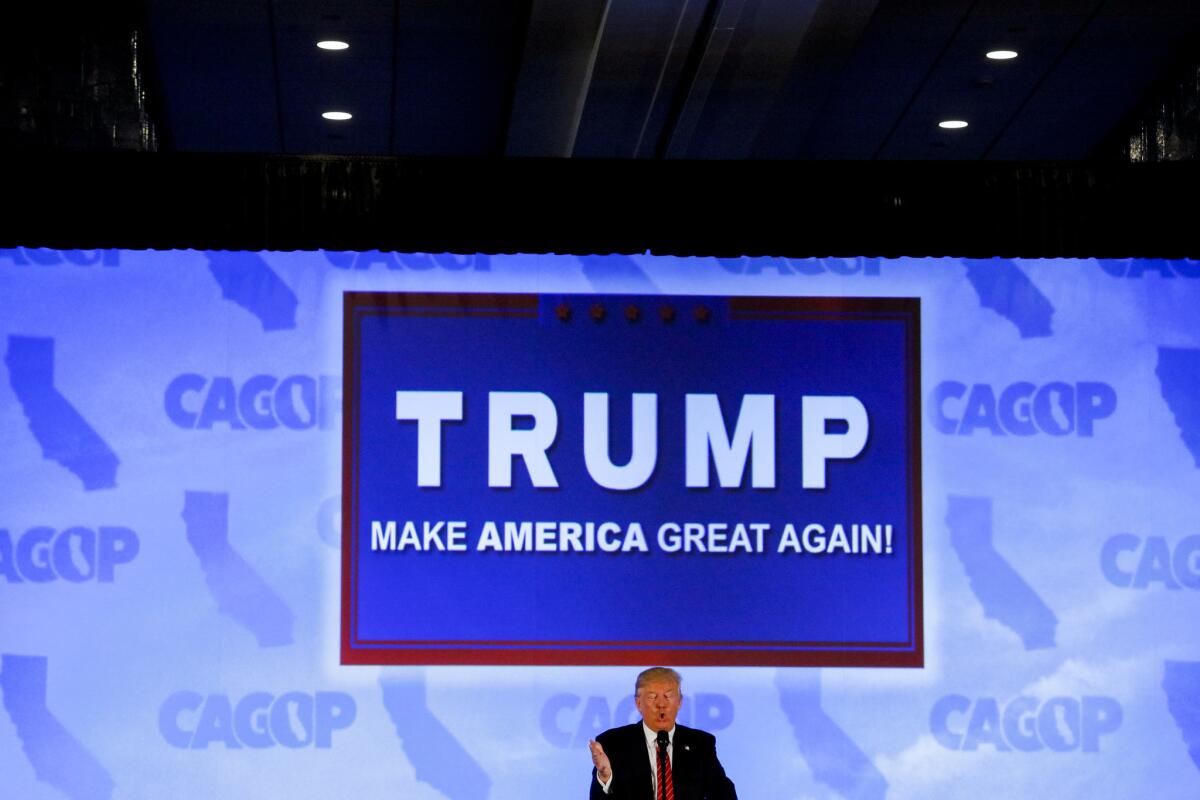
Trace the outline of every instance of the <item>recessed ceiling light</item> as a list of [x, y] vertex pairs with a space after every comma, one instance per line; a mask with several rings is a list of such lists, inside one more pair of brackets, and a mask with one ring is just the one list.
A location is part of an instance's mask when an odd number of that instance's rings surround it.
[[352, 114], [344, 111], [326, 111], [321, 115], [324, 119], [336, 121], [343, 121], [352, 119]]
[[317, 42], [317, 47], [324, 50], [344, 50], [349, 48], [349, 44], [347, 42], [336, 40], [325, 40]]
[[986, 57], [991, 60], [997, 60], [1001, 61], [1014, 59], [1018, 57], [1018, 53], [1013, 50], [998, 49], [987, 52]]
[[968, 127], [968, 122], [964, 120], [943, 120], [938, 123], [938, 127], [945, 129], [960, 129]]

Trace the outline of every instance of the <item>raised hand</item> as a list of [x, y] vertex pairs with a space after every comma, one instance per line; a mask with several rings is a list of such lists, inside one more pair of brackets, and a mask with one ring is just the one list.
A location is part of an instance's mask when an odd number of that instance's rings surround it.
[[592, 760], [597, 772], [597, 776], [602, 782], [606, 783], [610, 780], [612, 773], [610, 761], [603, 748], [596, 740], [589, 740], [589, 746], [591, 753]]

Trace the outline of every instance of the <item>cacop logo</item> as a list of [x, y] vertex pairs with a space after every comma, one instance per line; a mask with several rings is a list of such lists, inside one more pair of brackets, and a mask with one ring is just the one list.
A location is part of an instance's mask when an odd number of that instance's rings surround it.
[[880, 276], [880, 259], [859, 257], [852, 259], [828, 258], [795, 259], [777, 258], [758, 258], [721, 258], [716, 261], [726, 271], [734, 274], [750, 276], [769, 272], [779, 275], [801, 275], [812, 276], [830, 274], [845, 276], [855, 275], [872, 276]]
[[[628, 695], [617, 702], [614, 708], [606, 697], [600, 696], [583, 697], [572, 693], [560, 693], [550, 697], [543, 705], [540, 720], [543, 737], [553, 746], [562, 748], [586, 746], [587, 742], [607, 729], [636, 721], [640, 716], [636, 708], [633, 695]], [[697, 727], [710, 732], [727, 728], [733, 723], [734, 707], [731, 698], [724, 694], [699, 693], [684, 695], [678, 718], [680, 724]]]
[[1163, 279], [1184, 278], [1200, 278], [1200, 262], [1185, 260], [1143, 259], [1119, 260], [1099, 259], [1098, 264], [1105, 273], [1118, 278], [1139, 279], [1151, 274]]
[[1081, 437], [1093, 437], [1097, 421], [1111, 416], [1117, 408], [1117, 394], [1111, 386], [1103, 382], [1087, 381], [1072, 383], [1056, 381], [1040, 385], [1030, 382], [1016, 382], [997, 390], [988, 383], [965, 384], [957, 381], [942, 381], [934, 388], [929, 401], [930, 423], [942, 434], [969, 436], [980, 430], [995, 435], [1031, 436], [1041, 433], [1057, 436], [1076, 434]]
[[1102, 572], [1109, 583], [1120, 588], [1147, 589], [1153, 584], [1160, 584], [1168, 589], [1177, 590], [1181, 588], [1200, 589], [1200, 535], [1187, 536], [1174, 545], [1162, 536], [1150, 536], [1143, 539], [1133, 534], [1121, 533], [1108, 538], [1102, 547], [1100, 561]]
[[207, 377], [196, 373], [186, 373], [177, 376], [169, 383], [164, 394], [164, 407], [168, 418], [179, 427], [190, 429], [212, 429], [218, 426], [225, 426], [232, 430], [267, 430], [281, 427], [296, 430], [318, 427], [323, 430], [331, 429], [341, 410], [341, 378], [334, 376], [289, 375], [282, 378], [267, 374], [254, 375], [239, 385], [232, 377], [224, 376]]
[[1017, 697], [1002, 707], [996, 698], [984, 697], [974, 699], [953, 693], [941, 698], [934, 704], [930, 716], [931, 733], [941, 746], [954, 751], [974, 751], [988, 745], [998, 751], [1036, 752], [1046, 749], [1055, 752], [1080, 751], [1091, 754], [1100, 751], [1101, 737], [1117, 730], [1123, 721], [1123, 708], [1114, 698], [1105, 696], [1055, 696], [1044, 701], [1028, 696]]
[[76, 583], [93, 580], [104, 583], [113, 582], [117, 565], [127, 564], [137, 556], [140, 548], [139, 538], [133, 530], [124, 527], [104, 526], [95, 529], [77, 526], [59, 531], [52, 527], [41, 526], [32, 528], [14, 538], [7, 529], [0, 529], [0, 574], [10, 583], [22, 582], [45, 583], [59, 579]]
[[87, 250], [57, 250], [45, 248], [19, 248], [0, 249], [0, 260], [8, 259], [15, 265], [28, 265], [49, 266], [63, 264], [69, 264], [77, 266], [95, 266], [114, 267], [119, 265], [119, 251], [115, 249]]
[[348, 728], [354, 722], [357, 710], [354, 699], [346, 693], [329, 691], [305, 692], [288, 692], [277, 696], [267, 691], [254, 691], [236, 700], [223, 693], [203, 694], [185, 690], [173, 693], [164, 701], [159, 712], [159, 729], [164, 740], [173, 747], [184, 749], [205, 749], [211, 744], [222, 744], [228, 749], [250, 748], [261, 749], [278, 745], [287, 748], [315, 747], [324, 749], [332, 747], [334, 732]]
[[432, 254], [418, 253], [399, 253], [374, 250], [359, 252], [325, 251], [324, 255], [331, 265], [337, 268], [347, 270], [367, 270], [378, 267], [393, 271], [402, 270], [427, 271], [437, 269], [452, 271], [461, 271], [469, 269], [476, 271], [490, 271], [490, 258], [485, 254], [460, 255], [447, 253]]

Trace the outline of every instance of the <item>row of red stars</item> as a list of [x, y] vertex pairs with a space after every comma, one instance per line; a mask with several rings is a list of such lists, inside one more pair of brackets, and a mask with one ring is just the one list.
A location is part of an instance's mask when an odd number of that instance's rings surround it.
[[[607, 315], [607, 311], [601, 303], [595, 303], [590, 306], [588, 313], [592, 320], [598, 322], [603, 321]], [[558, 319], [565, 322], [571, 320], [573, 313], [572, 308], [565, 303], [560, 303], [555, 309], [555, 313]], [[630, 322], [635, 322], [641, 319], [642, 313], [639, 307], [631, 304], [626, 306], [624, 310], [624, 318]], [[698, 322], [708, 322], [711, 316], [710, 308], [699, 304], [693, 311], [693, 317]], [[664, 322], [673, 322], [676, 318], [676, 311], [674, 307], [664, 305], [659, 308], [659, 317]]]

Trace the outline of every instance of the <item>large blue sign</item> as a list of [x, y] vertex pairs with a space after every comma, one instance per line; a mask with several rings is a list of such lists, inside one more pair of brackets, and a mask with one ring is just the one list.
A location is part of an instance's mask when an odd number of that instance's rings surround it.
[[487, 295], [347, 293], [345, 303], [344, 551], [342, 659], [346, 663], [643, 663], [918, 666], [922, 664], [919, 361], [919, 301], [913, 299]]

